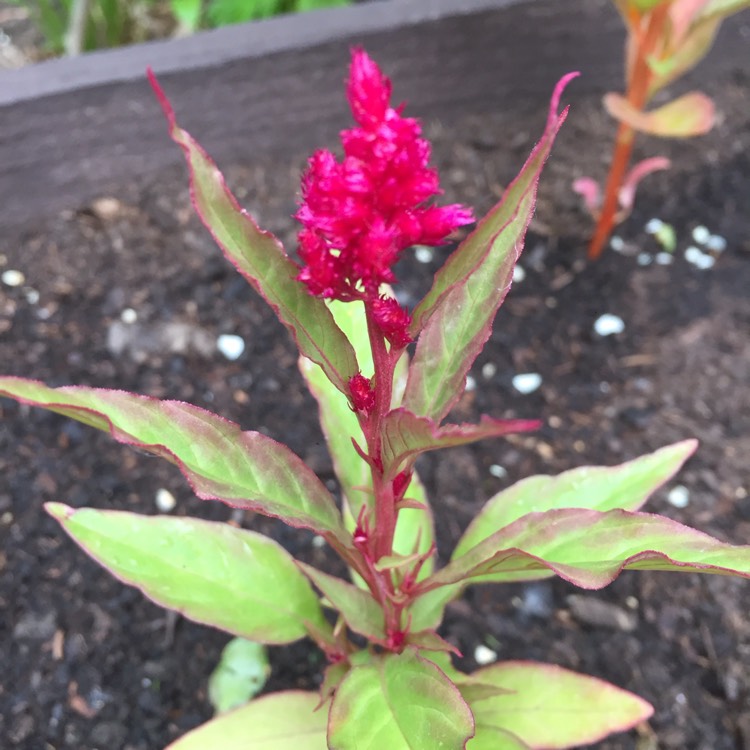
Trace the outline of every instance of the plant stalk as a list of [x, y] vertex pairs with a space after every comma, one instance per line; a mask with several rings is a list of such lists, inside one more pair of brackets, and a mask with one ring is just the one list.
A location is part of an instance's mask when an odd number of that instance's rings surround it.
[[[624, 123], [620, 123], [616, 137], [612, 161], [606, 183], [604, 198], [594, 233], [589, 246], [588, 257], [591, 261], [598, 259], [615, 225], [618, 206], [619, 192], [625, 178], [632, 154], [635, 132], [632, 127]], [[647, 60], [662, 37], [665, 23], [668, 17], [668, 4], [663, 4], [652, 10], [643, 39], [637, 46], [632, 71], [628, 77], [626, 97], [629, 103], [639, 111], [643, 110], [649, 98], [652, 74]]]

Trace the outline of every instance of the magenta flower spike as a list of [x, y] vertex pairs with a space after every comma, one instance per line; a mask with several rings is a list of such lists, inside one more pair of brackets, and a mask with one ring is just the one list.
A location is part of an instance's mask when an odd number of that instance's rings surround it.
[[379, 301], [382, 285], [395, 282], [393, 267], [403, 250], [414, 245], [440, 245], [456, 229], [473, 221], [472, 209], [459, 205], [431, 206], [425, 203], [441, 193], [437, 171], [428, 164], [431, 151], [429, 142], [422, 137], [419, 120], [402, 116], [402, 108], [391, 107], [391, 82], [364, 50], [354, 48], [347, 87], [348, 100], [357, 126], [341, 133], [344, 156], [339, 162], [329, 150], [317, 150], [310, 159], [302, 183], [302, 201], [296, 217], [303, 226], [299, 234], [299, 255], [304, 264], [298, 277], [314, 296], [348, 301], [358, 299], [377, 308], [373, 318], [392, 346], [401, 348], [411, 341], [407, 331], [411, 321], [407, 313], [391, 300]]

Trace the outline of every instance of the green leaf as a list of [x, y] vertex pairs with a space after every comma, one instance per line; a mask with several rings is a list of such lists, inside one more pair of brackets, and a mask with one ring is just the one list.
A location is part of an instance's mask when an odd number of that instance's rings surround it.
[[643, 111], [636, 108], [624, 97], [615, 93], [609, 93], [604, 96], [604, 107], [611, 116], [639, 132], [662, 137], [685, 138], [704, 134], [711, 130], [716, 118], [714, 105], [710, 98], [700, 92], [693, 91], [653, 110]]
[[331, 7], [343, 7], [351, 4], [351, 0], [297, 0], [295, 9], [299, 12], [305, 12], [322, 8]]
[[299, 269], [284, 251], [279, 241], [271, 233], [260, 230], [246, 211], [242, 210], [226, 185], [223, 177], [214, 163], [188, 133], [177, 126], [173, 110], [152, 72], [148, 71], [150, 80], [166, 116], [172, 139], [183, 149], [189, 169], [192, 199], [200, 218], [228, 259], [240, 273], [270, 305], [283, 324], [290, 330], [301, 353], [322, 367], [329, 379], [344, 393], [348, 392], [347, 381], [359, 371], [353, 348], [336, 324], [324, 301], [309, 294], [304, 285], [296, 280]]
[[339, 612], [350, 629], [372, 640], [381, 640], [385, 638], [384, 626], [384, 616], [382, 608], [369, 593], [339, 578], [324, 573], [311, 566], [298, 562], [300, 568], [323, 594], [333, 608]]
[[540, 573], [552, 572], [580, 587], [598, 589], [608, 585], [625, 569], [678, 571], [712, 573], [750, 578], [750, 546], [732, 546], [664, 517], [618, 510], [602, 512], [585, 509], [561, 509], [538, 513], [530, 513], [479, 543], [422, 583], [425, 591], [444, 584], [503, 582], [537, 579]]
[[526, 420], [498, 420], [483, 416], [479, 424], [452, 424], [440, 427], [435, 421], [425, 417], [418, 417], [404, 408], [392, 410], [385, 418], [383, 428], [383, 456], [384, 472], [387, 477], [394, 478], [403, 468], [404, 462], [412, 463], [417, 456], [428, 451], [467, 444], [491, 437], [498, 437], [511, 433], [536, 429], [540, 426], [541, 422]]
[[253, 0], [249, 2], [239, 2], [235, 0], [210, 0], [206, 13], [211, 26], [220, 27], [246, 22], [275, 15], [282, 11], [281, 0]]
[[157, 604], [178, 611], [191, 620], [219, 628], [234, 635], [265, 643], [278, 644], [293, 642], [307, 635], [307, 622], [323, 631], [330, 631], [315, 594], [289, 554], [274, 541], [259, 534], [224, 524], [188, 518], [165, 516], [148, 517], [126, 512], [71, 508], [61, 503], [47, 503], [45, 507], [77, 544], [124, 583], [135, 586]]
[[463, 392], [466, 374], [491, 333], [493, 320], [510, 287], [514, 267], [523, 247], [523, 240], [534, 209], [538, 181], [556, 135], [567, 114], [567, 109], [559, 116], [556, 110], [564, 87], [573, 75], [568, 75], [559, 82], [554, 92], [545, 132], [517, 177], [508, 188], [501, 202], [487, 214], [474, 231], [454, 252], [436, 275], [431, 289], [413, 312], [412, 336], [419, 335], [402, 405], [417, 416], [429, 417], [439, 423]]
[[[475, 672], [472, 676], [483, 683], [501, 688], [509, 692], [470, 703], [477, 725], [477, 736], [481, 737], [485, 728], [501, 729], [514, 735], [531, 747], [552, 750], [572, 748], [597, 742], [612, 733], [624, 731], [649, 718], [654, 711], [647, 702], [636, 696], [599, 679], [579, 674], [556, 666], [529, 662], [512, 661], [493, 665]], [[486, 746], [470, 743], [468, 747], [473, 750]]]
[[42, 407], [107, 432], [117, 441], [158, 455], [177, 465], [199, 498], [220, 500], [234, 507], [244, 508], [279, 518], [291, 526], [311, 528], [321, 534], [340, 538], [343, 545], [349, 543], [340, 515], [330, 494], [311, 470], [285, 446], [257, 432], [242, 432], [238, 425], [197, 407], [179, 401], [164, 401], [119, 391], [81, 387], [50, 388], [38, 381], [0, 376], [0, 394], [34, 406]]
[[216, 718], [201, 726], [169, 745], [166, 750], [255, 750], [327, 750], [326, 736], [327, 714], [326, 710], [316, 710], [320, 701], [319, 694], [311, 692], [288, 691], [266, 695], [242, 707]]
[[750, 7], [750, 0], [710, 0], [700, 14], [700, 19], [709, 18], [718, 18], [722, 19], [728, 16]]
[[377, 658], [370, 664], [354, 668], [341, 683], [334, 697], [330, 713], [328, 743], [331, 750], [462, 750], [474, 732], [472, 715], [456, 687], [435, 664], [408, 650], [399, 655], [387, 654]]
[[673, 0], [628, 0], [629, 4], [633, 7], [643, 12], [649, 11], [662, 4], [669, 2], [673, 2]]
[[202, 0], [170, 0], [170, 8], [182, 31], [191, 33], [196, 31], [200, 24], [202, 9]]
[[461, 595], [463, 588], [459, 583], [450, 585], [440, 585], [439, 587], [430, 589], [418, 595], [414, 600], [409, 608], [409, 615], [411, 619], [411, 628], [416, 631], [420, 631], [437, 628], [442, 622], [446, 605]]
[[[355, 521], [362, 506], [368, 504], [372, 485], [370, 469], [352, 445], [353, 438], [364, 448], [365, 441], [358, 419], [349, 402], [348, 397], [334, 386], [320, 367], [307, 357], [301, 356], [299, 362], [300, 370], [318, 404], [321, 425], [345, 501], [345, 516], [348, 529], [353, 530]], [[359, 301], [348, 302], [332, 301], [328, 306], [336, 324], [351, 343], [364, 376], [372, 377], [374, 369], [363, 303]]]
[[219, 663], [210, 676], [208, 684], [208, 693], [209, 699], [216, 713], [224, 713], [245, 704], [262, 690], [270, 674], [271, 669], [265, 646], [259, 643], [242, 638], [234, 638], [223, 649]]
[[467, 750], [531, 750], [530, 746], [524, 743], [519, 739], [506, 731], [490, 726], [477, 724], [475, 737], [470, 740], [467, 745]]
[[686, 34], [670, 57], [663, 59], [648, 59], [649, 68], [653, 74], [648, 93], [650, 97], [694, 67], [706, 56], [713, 44], [721, 24], [721, 17], [714, 18], [710, 17], [698, 21], [688, 29]]
[[556, 476], [540, 475], [527, 478], [502, 491], [490, 499], [468, 527], [456, 546], [452, 558], [456, 559], [498, 530], [504, 528], [528, 513], [563, 508], [585, 508], [602, 511], [621, 509], [631, 511], [639, 510], [654, 492], [677, 473], [684, 463], [695, 452], [697, 441], [687, 440], [660, 449], [653, 453], [613, 467], [583, 467], [570, 470]]

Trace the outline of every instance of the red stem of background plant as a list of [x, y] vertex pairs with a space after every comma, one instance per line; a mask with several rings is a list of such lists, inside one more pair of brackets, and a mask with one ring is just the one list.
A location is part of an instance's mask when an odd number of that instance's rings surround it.
[[[589, 246], [588, 254], [589, 260], [596, 260], [602, 253], [604, 246], [616, 223], [619, 192], [624, 180], [630, 162], [635, 134], [633, 128], [621, 122], [618, 128], [610, 170], [607, 178], [603, 203], [592, 239]], [[668, 17], [668, 4], [663, 4], [652, 10], [645, 32], [636, 45], [632, 71], [628, 78], [626, 97], [629, 103], [638, 110], [643, 110], [648, 100], [652, 76], [648, 63], [648, 59], [663, 36], [664, 25]], [[631, 33], [638, 34], [641, 15], [634, 10], [629, 24]]]

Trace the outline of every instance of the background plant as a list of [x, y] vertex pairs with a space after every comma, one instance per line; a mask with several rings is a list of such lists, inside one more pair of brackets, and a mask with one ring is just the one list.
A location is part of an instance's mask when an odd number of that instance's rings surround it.
[[287, 13], [301, 12], [327, 7], [347, 5], [350, 0], [10, 0], [16, 4], [26, 7], [39, 28], [48, 54], [77, 54], [84, 51], [120, 46], [166, 36], [188, 34], [203, 29], [220, 27]]
[[603, 197], [596, 181], [587, 177], [576, 181], [573, 188], [582, 194], [589, 210], [597, 221], [589, 249], [589, 259], [598, 258], [615, 225], [626, 218], [631, 209], [638, 183], [651, 172], [669, 167], [669, 161], [662, 157], [646, 159], [628, 171], [636, 132], [663, 137], [683, 138], [704, 134], [713, 127], [715, 120], [714, 104], [705, 94], [693, 91], [650, 110], [645, 108], [660, 91], [698, 64], [709, 51], [724, 19], [750, 5], [750, 0], [613, 0], [626, 26], [625, 72], [626, 88], [624, 94], [609, 93], [604, 96], [604, 107], [619, 123]]
[[557, 110], [568, 76], [556, 87], [542, 138], [502, 199], [452, 253], [417, 306], [406, 311], [390, 293], [395, 260], [414, 242], [437, 244], [472, 217], [465, 207], [430, 205], [440, 188], [419, 123], [390, 105], [391, 83], [362, 51], [355, 51], [347, 91], [357, 126], [342, 132], [343, 159], [324, 149], [314, 154], [303, 179], [298, 264], [238, 206], [213, 162], [177, 121], [154, 78], [172, 136], [187, 158], [195, 208], [227, 257], [270, 305], [299, 346], [301, 371], [318, 403], [321, 422], [342, 490], [341, 507], [313, 472], [285, 446], [189, 404], [88, 387], [53, 388], [22, 378], [0, 377], [0, 394], [63, 414], [110, 433], [118, 441], [166, 458], [180, 468], [199, 497], [262, 513], [319, 534], [351, 571], [348, 581], [295, 560], [273, 540], [233, 526], [180, 517], [150, 517], [49, 503], [45, 508], [83, 549], [125, 582], [137, 586], [154, 601], [235, 636], [277, 645], [310, 637], [329, 661], [319, 692], [287, 691], [268, 695], [223, 715], [174, 743], [171, 750], [212, 747], [266, 750], [393, 748], [397, 750], [563, 748], [589, 743], [646, 719], [653, 709], [638, 697], [604, 682], [549, 665], [510, 660], [464, 675], [449, 659], [455, 648], [438, 634], [445, 606], [469, 585], [535, 580], [557, 575], [583, 588], [601, 589], [626, 569], [682, 570], [750, 577], [750, 547], [733, 547], [662, 517], [640, 512], [645, 501], [695, 450], [695, 441], [685, 441], [616, 467], [575, 469], [556, 477], [533, 476], [493, 496], [461, 536], [446, 565], [438, 566], [430, 502], [414, 467], [422, 453], [536, 427], [534, 421], [482, 418], [477, 425], [445, 423], [506, 295], [534, 206], [539, 176], [567, 112]]

